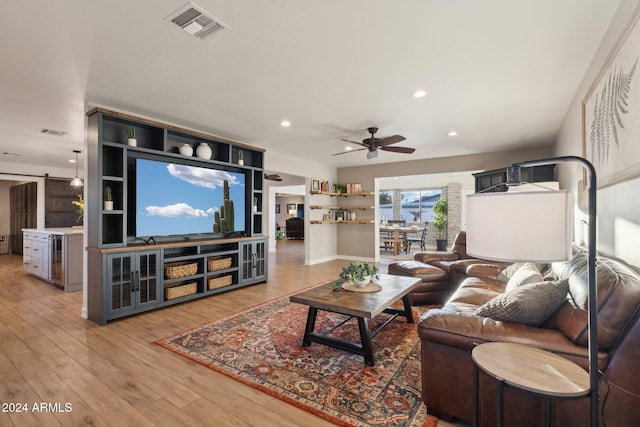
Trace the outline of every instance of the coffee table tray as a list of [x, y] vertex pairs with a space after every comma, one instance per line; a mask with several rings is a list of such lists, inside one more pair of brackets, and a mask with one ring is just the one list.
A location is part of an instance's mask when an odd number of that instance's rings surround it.
[[346, 282], [341, 285], [342, 289], [349, 291], [366, 293], [379, 292], [382, 288], [378, 283], [371, 282], [364, 286], [358, 286], [352, 282]]

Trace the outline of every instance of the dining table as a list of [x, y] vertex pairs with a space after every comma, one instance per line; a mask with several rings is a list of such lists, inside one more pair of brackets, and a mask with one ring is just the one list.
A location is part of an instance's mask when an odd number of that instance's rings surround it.
[[409, 227], [405, 226], [386, 226], [381, 224], [379, 228], [380, 235], [386, 234], [390, 237], [380, 237], [380, 242], [391, 244], [394, 257], [397, 256], [402, 248], [406, 248], [407, 242], [407, 235], [410, 233], [416, 233], [422, 231], [416, 226]]

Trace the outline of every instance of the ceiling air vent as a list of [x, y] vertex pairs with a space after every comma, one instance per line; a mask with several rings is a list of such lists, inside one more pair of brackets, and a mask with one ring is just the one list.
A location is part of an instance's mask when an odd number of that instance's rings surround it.
[[188, 33], [200, 39], [204, 39], [215, 32], [230, 27], [217, 19], [194, 4], [190, 2], [166, 18]]
[[54, 130], [45, 128], [42, 128], [40, 131], [41, 133], [56, 136], [62, 136], [67, 134], [67, 132], [63, 131]]

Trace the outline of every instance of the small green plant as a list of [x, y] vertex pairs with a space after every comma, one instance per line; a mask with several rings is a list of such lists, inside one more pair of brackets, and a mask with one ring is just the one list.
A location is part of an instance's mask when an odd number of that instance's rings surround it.
[[338, 279], [333, 286], [333, 291], [339, 291], [343, 283], [355, 280], [359, 281], [364, 280], [366, 276], [378, 277], [378, 268], [373, 264], [361, 261], [354, 263], [350, 263], [347, 267], [343, 267]]
[[135, 127], [131, 126], [129, 126], [127, 132], [128, 138], [132, 139], [136, 139], [136, 131]]
[[346, 186], [342, 184], [337, 184], [339, 183], [335, 184], [334, 185], [334, 192], [339, 194], [347, 192], [346, 191]]
[[105, 189], [105, 193], [104, 197], [105, 201], [113, 201], [112, 192], [112, 191], [111, 187], [107, 186]]
[[244, 152], [241, 150], [239, 150], [238, 153], [238, 160], [242, 160], [243, 162], [244, 158]]

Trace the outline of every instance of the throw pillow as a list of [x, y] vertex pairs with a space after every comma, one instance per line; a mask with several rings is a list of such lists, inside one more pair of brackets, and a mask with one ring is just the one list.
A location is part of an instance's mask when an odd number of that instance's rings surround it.
[[526, 263], [522, 265], [518, 269], [508, 281], [505, 289], [507, 292], [512, 290], [525, 284], [542, 282], [544, 280], [538, 269], [536, 265], [532, 263]]
[[518, 262], [519, 263], [513, 263], [506, 267], [498, 274], [497, 279], [504, 282], [508, 282], [509, 279], [515, 274], [517, 270], [525, 264], [526, 263], [522, 263]]
[[546, 320], [564, 303], [569, 289], [568, 280], [560, 280], [558, 281], [542, 281], [538, 283], [528, 283], [496, 297], [479, 307], [473, 314], [498, 320], [524, 324], [532, 326], [539, 326]]

